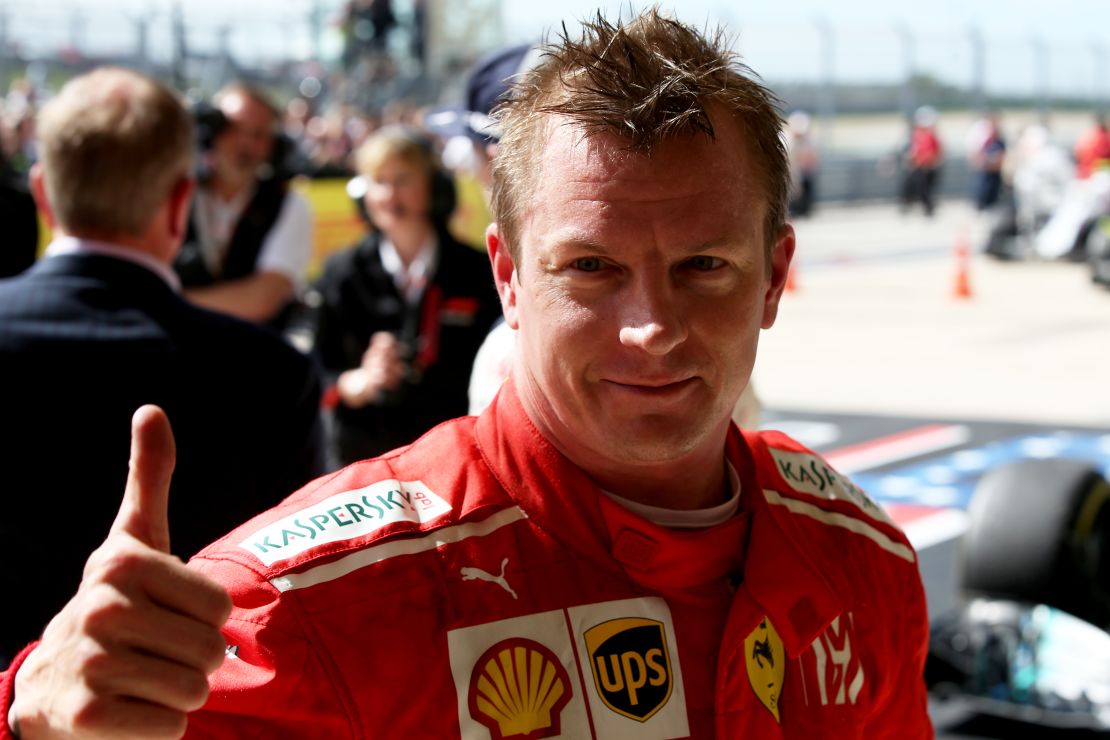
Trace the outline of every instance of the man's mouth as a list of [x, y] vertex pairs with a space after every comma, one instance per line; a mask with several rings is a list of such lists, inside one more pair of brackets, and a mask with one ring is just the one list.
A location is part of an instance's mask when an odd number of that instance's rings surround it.
[[696, 382], [696, 377], [689, 376], [680, 378], [662, 378], [640, 379], [625, 378], [619, 379], [609, 379], [604, 381], [619, 391], [645, 398], [667, 398], [679, 395], [691, 388]]

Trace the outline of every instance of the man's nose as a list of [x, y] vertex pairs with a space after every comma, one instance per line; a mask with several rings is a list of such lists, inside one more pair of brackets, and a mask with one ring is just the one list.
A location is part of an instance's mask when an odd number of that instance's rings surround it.
[[665, 277], [642, 276], [632, 282], [620, 297], [620, 322], [619, 337], [622, 344], [629, 347], [640, 349], [652, 355], [665, 355], [687, 339], [688, 331], [674, 288]]

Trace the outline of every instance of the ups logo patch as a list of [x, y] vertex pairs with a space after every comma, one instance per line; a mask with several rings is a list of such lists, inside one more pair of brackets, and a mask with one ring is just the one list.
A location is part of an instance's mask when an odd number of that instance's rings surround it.
[[667, 704], [673, 689], [672, 669], [663, 623], [645, 618], [629, 617], [606, 621], [585, 631], [583, 636], [588, 650], [594, 682], [598, 695], [608, 708], [621, 715], [644, 723]]

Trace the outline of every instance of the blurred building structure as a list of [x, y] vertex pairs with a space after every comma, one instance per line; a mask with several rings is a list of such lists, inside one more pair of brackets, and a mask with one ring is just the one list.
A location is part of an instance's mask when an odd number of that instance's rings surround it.
[[[465, 70], [480, 55], [505, 44], [534, 40], [560, 28], [526, 28], [506, 20], [520, 14], [520, 0], [285, 0], [281, 3], [183, 0], [0, 0], [0, 92], [21, 79], [40, 99], [67, 77], [104, 62], [146, 70], [170, 81], [196, 99], [206, 96], [231, 78], [243, 78], [265, 87], [281, 102], [300, 98], [307, 127], [349, 140], [340, 154], [381, 121], [413, 118], [421, 107], [457, 103]], [[899, 179], [889, 166], [904, 136], [904, 118], [919, 105], [930, 105], [940, 112], [939, 129], [951, 152], [958, 152], [970, 121], [987, 109], [1001, 110], [1008, 136], [1015, 138], [1028, 123], [1047, 122], [1050, 135], [1069, 150], [1081, 124], [1107, 108], [1110, 70], [1103, 42], [1077, 20], [1074, 38], [998, 34], [983, 26], [924, 27], [897, 18], [897, 7], [884, 7], [882, 19], [869, 22], [849, 21], [831, 11], [819, 17], [775, 24], [746, 24], [741, 11], [722, 7], [716, 19], [737, 35], [737, 48], [783, 101], [783, 111], [806, 110], [813, 118], [813, 136], [823, 154], [818, 190], [822, 201], [892, 199]], [[963, 156], [948, 157], [939, 185], [941, 195], [965, 195], [969, 176]], [[27, 108], [10, 96], [3, 112], [5, 126], [12, 131]], [[389, 22], [374, 25], [377, 12], [386, 12]], [[342, 170], [327, 162], [319, 171]]]

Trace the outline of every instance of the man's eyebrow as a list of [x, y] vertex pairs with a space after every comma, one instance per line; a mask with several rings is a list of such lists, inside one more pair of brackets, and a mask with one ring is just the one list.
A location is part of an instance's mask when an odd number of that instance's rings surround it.
[[602, 256], [606, 256], [610, 254], [612, 250], [601, 244], [588, 239], [584, 239], [571, 237], [564, 239], [557, 239], [552, 242], [552, 249], [560, 251], [568, 251], [589, 253]]

